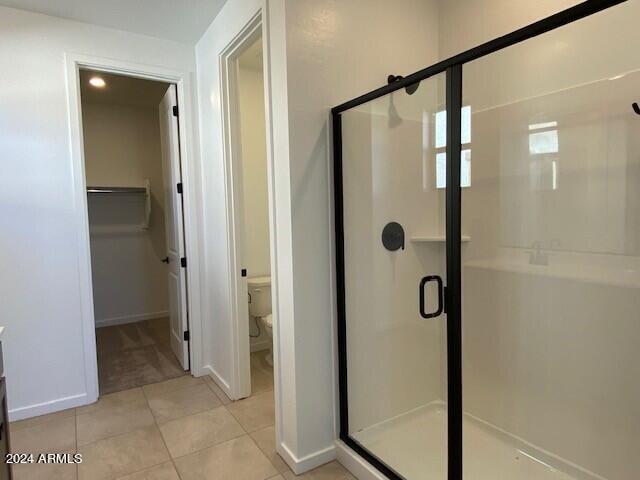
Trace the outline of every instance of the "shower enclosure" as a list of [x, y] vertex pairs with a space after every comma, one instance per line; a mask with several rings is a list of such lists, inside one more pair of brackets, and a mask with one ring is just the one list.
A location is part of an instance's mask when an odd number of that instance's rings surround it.
[[332, 109], [333, 119], [340, 405], [340, 438], [345, 444], [390, 479], [633, 480], [640, 471], [640, 113], [640, 61], [636, 51], [640, 43], [640, 2], [591, 0], [403, 78], [390, 77], [390, 84]]

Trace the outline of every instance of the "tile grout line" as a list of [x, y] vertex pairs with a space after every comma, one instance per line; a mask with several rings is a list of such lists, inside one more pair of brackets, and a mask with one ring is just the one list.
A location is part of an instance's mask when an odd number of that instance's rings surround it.
[[[127, 431], [103, 437], [97, 439], [79, 446], [80, 447], [86, 447], [102, 441], [114, 438], [120, 436], [129, 434], [148, 427], [144, 427], [139, 427], [132, 430]], [[77, 434], [77, 416], [76, 419], [76, 445], [78, 445]], [[152, 412], [149, 407], [151, 415], [155, 423], [155, 418]], [[122, 405], [127, 405], [136, 402], [134, 401], [128, 402]], [[81, 415], [86, 415], [85, 413]]]
[[246, 432], [245, 433], [229, 439], [210, 445], [191, 451], [188, 453], [178, 456], [174, 460], [181, 459], [194, 454], [201, 452], [205, 450], [223, 445], [239, 439], [246, 436], [251, 437]]
[[[182, 476], [180, 474], [165, 440], [157, 420], [149, 403], [149, 400], [145, 391], [142, 388], [143, 395], [145, 399], [147, 406], [151, 413], [155, 425], [159, 435], [164, 445], [168, 455], [170, 461], [179, 479], [182, 479]], [[160, 465], [165, 462], [157, 464]]]
[[[139, 387], [133, 387], [142, 389], [144, 395], [148, 402], [147, 393], [144, 388], [150, 386], [172, 381], [186, 377], [190, 377], [196, 380], [198, 380], [203, 377], [196, 377], [188, 373], [189, 374], [182, 375], [178, 377], [172, 378], [149, 384], [144, 385]], [[195, 387], [205, 383], [204, 378], [202, 381], [198, 381], [196, 384], [185, 387], [180, 387], [169, 389], [171, 390], [162, 391], [161, 394], [164, 394], [177, 391], [182, 389]]]
[[[220, 401], [220, 405], [211, 409], [206, 410], [202, 412], [198, 412], [180, 418], [185, 418], [189, 416], [196, 415], [214, 410], [220, 408], [224, 408], [227, 413], [233, 418], [240, 427], [243, 432], [243, 434], [215, 444], [206, 446], [174, 458], [171, 454], [169, 450], [157, 420], [154, 415], [154, 420], [157, 425], [170, 457], [173, 465], [180, 478], [182, 478], [175, 463], [175, 460], [215, 447], [225, 444], [238, 439], [246, 435], [277, 473], [262, 480], [268, 480], [282, 474], [269, 458], [266, 452], [263, 451], [252, 436], [251, 433], [273, 426], [274, 424], [267, 425], [251, 432], [248, 431], [236, 417], [226, 406], [231, 405], [242, 400], [234, 401], [229, 399], [229, 403], [225, 405], [220, 397], [207, 382], [202, 380], [216, 398]], [[273, 389], [256, 393], [256, 395], [273, 391]], [[178, 420], [178, 418], [168, 421]], [[193, 377], [197, 379], [202, 377]]]
[[[266, 458], [269, 463], [278, 473], [274, 475], [263, 480], [267, 480], [276, 477], [282, 473], [279, 470], [273, 463], [269, 458], [267, 453], [262, 450], [256, 441], [251, 434], [252, 433], [259, 431], [265, 428], [268, 428], [275, 425], [275, 423], [257, 429], [251, 432], [248, 431], [245, 427], [227, 406], [245, 400], [255, 397], [264, 393], [274, 392], [274, 387], [260, 392], [252, 392], [252, 395], [251, 395], [245, 399], [235, 400], [230, 400], [226, 406], [223, 402], [223, 405], [222, 405], [240, 426], [241, 428], [253, 443], [261, 454]], [[213, 388], [208, 385], [215, 395], [219, 397]], [[222, 399], [219, 400], [222, 402]]]
[[[140, 389], [142, 393], [144, 402], [152, 417], [154, 426], [158, 429], [158, 432], [169, 455], [169, 459], [172, 463], [177, 473], [177, 470], [175, 464], [160, 430], [160, 427], [149, 403], [149, 400], [143, 386], [128, 389], [131, 390]], [[148, 427], [141, 427], [130, 431], [112, 435], [98, 439], [81, 446], [86, 447], [102, 441], [120, 436], [129, 434]], [[79, 416], [90, 414], [91, 412], [81, 414], [77, 414], [77, 407], [74, 412], [76, 429], [76, 451], [78, 447], [77, 430], [77, 420]], [[168, 460], [164, 460], [163, 462], [153, 465], [131, 472], [125, 476], [143, 471], [148, 469], [153, 468], [166, 462]], [[133, 399], [118, 406], [128, 405], [140, 401]], [[175, 388], [162, 393], [167, 393], [179, 390], [181, 388]], [[156, 382], [155, 384], [163, 382], [174, 379], [169, 379], [161, 382]]]
[[[249, 433], [240, 425], [244, 432], [243, 434], [218, 443], [201, 448], [179, 456], [174, 459], [173, 456], [171, 459], [175, 469], [180, 479], [182, 479], [174, 460], [180, 459], [211, 448], [218, 447], [225, 444], [246, 436], [251, 440], [258, 450], [265, 458], [268, 462], [274, 469], [277, 473], [274, 475], [267, 477], [261, 480], [269, 480], [278, 476], [282, 476], [282, 472], [280, 472], [277, 468], [271, 461], [268, 457], [266, 453], [257, 445], [257, 443]], [[264, 428], [272, 426], [270, 425]]]
[[[264, 480], [270, 480], [268, 479], [274, 478], [280, 475], [282, 475], [282, 473], [273, 463], [266, 452], [259, 446], [257, 442], [250, 433], [247, 432], [247, 434], [254, 444], [258, 449], [265, 457], [269, 463], [274, 468], [276, 472], [279, 472], [277, 474], [270, 477], [268, 477]], [[268, 428], [275, 425], [276, 424], [272, 425], [268, 425], [263, 428]], [[256, 432], [262, 430], [262, 428], [257, 430], [256, 431]]]
[[[160, 424], [151, 407], [148, 395], [144, 388], [146, 385], [132, 388], [134, 389], [139, 388], [142, 393], [145, 405], [150, 412], [153, 419], [153, 424], [156, 428], [161, 438], [167, 452], [170, 461], [176, 473], [181, 480], [182, 478], [175, 462], [177, 459], [235, 440], [244, 436], [249, 437], [251, 441], [274, 469], [277, 473], [270, 477], [266, 477], [264, 480], [270, 479], [282, 474], [269, 458], [267, 453], [262, 450], [252, 436], [251, 433], [273, 426], [273, 424], [266, 425], [250, 432], [244, 426], [227, 407], [227, 406], [240, 401], [229, 400], [226, 406], [220, 397], [204, 378], [199, 382], [191, 386], [197, 386], [203, 384], [207, 385], [208, 390], [219, 400], [220, 404], [216, 407], [169, 420], [168, 422], [214, 410], [222, 407], [236, 421], [243, 433], [235, 437], [188, 453], [175, 458], [173, 458], [160, 428]], [[94, 412], [78, 413], [78, 409], [74, 409], [75, 439], [76, 453], [78, 449], [78, 417], [82, 415], [86, 415]], [[105, 437], [83, 445], [81, 447], [86, 447], [104, 440], [111, 439], [122, 435], [126, 435], [146, 427], [142, 427], [138, 429]], [[158, 466], [168, 461], [164, 459], [162, 462], [127, 473], [125, 476], [141, 472]], [[273, 391], [272, 388], [267, 390], [258, 392], [251, 396], [256, 396]], [[177, 391], [187, 387], [181, 387], [168, 390], [161, 394]], [[120, 405], [128, 405], [140, 400], [130, 400]], [[76, 463], [76, 472], [78, 478], [79, 476], [79, 467]], [[155, 383], [158, 384], [175, 379], [168, 379]], [[195, 379], [203, 377], [192, 377]]]
[[[275, 423], [260, 428], [251, 432], [247, 430], [233, 413], [226, 407], [228, 406], [223, 404], [223, 406], [227, 411], [234, 419], [240, 426], [245, 433], [253, 443], [262, 455], [266, 458], [269, 463], [278, 473], [275, 475], [262, 480], [268, 480], [282, 474], [269, 458], [266, 452], [263, 451], [257, 443], [257, 441], [250, 434], [275, 425]], [[255, 395], [265, 393], [270, 391], [273, 392], [273, 389], [268, 390], [254, 394]], [[231, 401], [228, 405], [232, 405], [235, 401]], [[251, 396], [246, 398], [248, 399], [252, 397]], [[242, 400], [238, 400], [237, 402]]]
[[[87, 443], [80, 446], [82, 447], [86, 447], [95, 443], [101, 442], [104, 440], [108, 440], [112, 438], [118, 437], [129, 434], [149, 427], [140, 427], [135, 429], [124, 432], [117, 433], [103, 437], [97, 439]], [[153, 410], [149, 404], [149, 401], [145, 392], [142, 389], [142, 393], [144, 397], [144, 401], [153, 419], [153, 423], [158, 427], [158, 430], [160, 430], [160, 425], [157, 421], [156, 417], [153, 413]], [[170, 422], [202, 413], [219, 408], [224, 405], [220, 405], [216, 407], [198, 412], [191, 413], [191, 414], [180, 417], [169, 419], [166, 423]], [[141, 402], [141, 400], [131, 400], [126, 402], [119, 406], [129, 405], [137, 402]], [[77, 420], [78, 416], [76, 416], [76, 446], [77, 444]], [[176, 389], [174, 390], [168, 390], [166, 393], [174, 392], [181, 389]], [[80, 414], [80, 416], [84, 415], [88, 415], [94, 412]], [[135, 387], [131, 390], [134, 390], [142, 387]]]
[[[220, 404], [216, 407], [169, 420], [170, 421], [178, 420], [189, 416], [201, 414], [222, 407], [239, 426], [242, 434], [224, 441], [195, 450], [179, 457], [173, 458], [160, 428], [161, 426], [158, 419], [154, 414], [149, 401], [149, 397], [144, 388], [138, 387], [142, 393], [142, 399], [134, 399], [126, 401], [119, 405], [115, 405], [115, 407], [127, 406], [137, 402], [143, 403], [152, 416], [153, 424], [161, 438], [168, 454], [168, 459], [171, 463], [178, 477], [182, 478], [179, 472], [176, 464], [176, 460], [185, 456], [235, 440], [244, 436], [248, 436], [251, 441], [274, 469], [277, 473], [273, 476], [265, 478], [270, 479], [282, 474], [269, 458], [269, 453], [262, 450], [251, 434], [273, 426], [273, 424], [263, 426], [255, 430], [249, 431], [227, 407], [222, 401], [219, 396], [205, 380], [197, 385], [204, 383], [213, 396], [219, 400]], [[77, 454], [80, 448], [78, 434], [78, 417], [85, 415], [89, 415], [100, 410], [99, 408], [85, 413], [80, 413], [76, 407], [67, 417], [74, 417], [74, 439], [75, 451]], [[120, 436], [129, 434], [133, 432], [147, 427], [142, 427], [131, 431], [121, 433], [98, 439], [81, 446], [83, 448], [102, 441]], [[159, 463], [129, 472], [125, 476], [130, 475], [156, 467], [165, 463], [168, 460], [164, 460]], [[75, 464], [76, 479], [79, 479], [79, 464]], [[185, 387], [171, 389], [163, 393], [167, 393], [180, 390]], [[260, 394], [267, 393], [272, 390], [256, 393], [256, 396]], [[231, 405], [238, 401], [230, 401], [227, 405]], [[107, 406], [108, 409], [114, 406]]]
[[[135, 470], [126, 474], [122, 476], [116, 477], [111, 477], [106, 480], [116, 480], [145, 470], [150, 469], [167, 462], [167, 460], [163, 460], [162, 462], [142, 468], [138, 470]], [[112, 439], [121, 436], [127, 435], [149, 427], [143, 427], [127, 432], [107, 437], [103, 438], [87, 444], [81, 446], [86, 447], [94, 444], [99, 442], [103, 440]]]
[[[222, 403], [222, 401], [213, 389], [208, 385], [206, 381], [203, 381], [215, 397], [220, 401], [220, 405], [216, 407], [189, 415], [169, 420], [167, 423], [172, 421], [186, 418], [190, 416], [197, 415], [217, 409], [222, 408], [233, 418], [243, 432], [242, 434], [224, 441], [220, 442], [197, 449], [183, 455], [173, 458], [169, 452], [174, 467], [179, 474], [175, 461], [176, 460], [198, 452], [236, 440], [244, 436], [248, 436], [255, 443], [249, 432], [244, 427], [233, 414], [232, 412], [227, 409], [227, 406]], [[157, 424], [157, 420], [154, 415], [154, 420], [160, 429], [160, 425]], [[165, 445], [168, 451], [168, 447], [165, 441]], [[230, 401], [229, 405], [234, 402], [235, 401]], [[201, 377], [193, 377], [197, 379]], [[162, 436], [162, 432], [160, 431], [160, 435]]]

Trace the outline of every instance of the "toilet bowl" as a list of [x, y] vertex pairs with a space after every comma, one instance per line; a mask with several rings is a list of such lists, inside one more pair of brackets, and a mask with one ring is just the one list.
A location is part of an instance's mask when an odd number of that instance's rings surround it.
[[272, 330], [273, 326], [271, 304], [271, 285], [269, 276], [263, 276], [261, 277], [252, 277], [248, 278], [249, 308], [249, 314], [257, 319], [260, 324], [264, 329], [269, 339], [269, 350], [264, 359], [269, 365], [273, 366]]

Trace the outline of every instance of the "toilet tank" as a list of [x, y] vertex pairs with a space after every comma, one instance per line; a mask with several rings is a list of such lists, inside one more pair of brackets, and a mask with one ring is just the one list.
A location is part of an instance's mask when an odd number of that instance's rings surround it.
[[249, 308], [249, 314], [254, 317], [263, 317], [272, 313], [271, 296], [271, 281], [270, 276], [264, 276], [262, 277], [252, 277], [248, 278]]

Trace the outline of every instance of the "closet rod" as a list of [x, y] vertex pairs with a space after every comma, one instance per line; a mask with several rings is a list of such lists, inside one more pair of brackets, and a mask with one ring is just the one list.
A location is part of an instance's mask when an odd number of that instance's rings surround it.
[[146, 187], [130, 187], [100, 186], [87, 186], [87, 193], [139, 193], [143, 194], [148, 192]]

